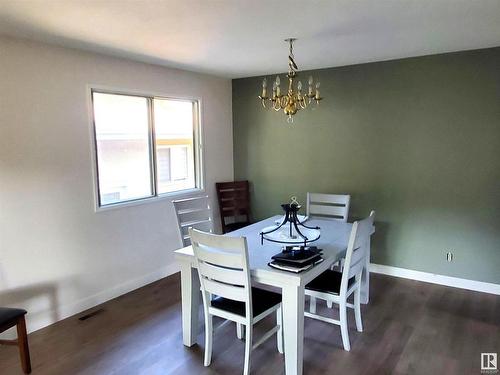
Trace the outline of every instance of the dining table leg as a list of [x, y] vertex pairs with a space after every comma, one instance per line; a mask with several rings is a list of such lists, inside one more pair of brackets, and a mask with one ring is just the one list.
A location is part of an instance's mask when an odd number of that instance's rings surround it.
[[182, 310], [182, 321], [183, 343], [186, 346], [190, 347], [197, 343], [200, 296], [200, 283], [197, 271], [189, 262], [182, 262], [181, 267], [181, 288]]
[[304, 300], [305, 298], [303, 286], [290, 285], [282, 288], [283, 329], [284, 339], [285, 371], [285, 375], [302, 375], [303, 371], [303, 356], [304, 334]]

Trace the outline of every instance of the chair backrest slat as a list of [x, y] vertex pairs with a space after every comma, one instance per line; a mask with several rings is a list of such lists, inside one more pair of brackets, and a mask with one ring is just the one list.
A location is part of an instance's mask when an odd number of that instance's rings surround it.
[[309, 207], [309, 214], [313, 216], [315, 215], [336, 216], [343, 218], [345, 218], [346, 217], [345, 212], [345, 207], [337, 206], [330, 206], [315, 204], [310, 204]]
[[330, 219], [346, 222], [348, 218], [350, 199], [350, 195], [325, 194], [319, 193], [311, 193], [307, 192], [307, 216], [319, 216]]
[[350, 201], [350, 195], [338, 194], [334, 194], [314, 193], [309, 193], [310, 197], [313, 202], [327, 203], [334, 204], [341, 204], [345, 205], [349, 203]]
[[223, 297], [229, 299], [242, 302], [246, 301], [248, 297], [246, 290], [240, 286], [235, 286], [223, 283], [205, 278], [203, 282], [205, 292], [215, 295]]
[[369, 217], [359, 221], [358, 224], [358, 234], [355, 240], [354, 244], [354, 248], [362, 247], [366, 247], [366, 242], [373, 230], [373, 225], [375, 213], [376, 212], [372, 211]]
[[249, 185], [248, 181], [235, 181], [233, 182], [226, 182], [216, 183], [216, 187], [220, 213], [223, 234], [228, 231], [227, 224], [231, 222], [250, 222], [250, 204]]
[[[351, 265], [353, 265], [355, 264], [361, 260], [363, 260], [365, 256], [365, 249], [362, 247], [359, 246], [354, 248], [351, 257]], [[358, 236], [359, 234], [359, 226], [358, 228]]]
[[202, 250], [203, 248], [201, 245], [198, 250], [198, 254], [197, 256], [201, 261], [217, 265], [228, 268], [242, 269], [242, 263], [241, 256], [237, 254], [229, 253], [231, 252], [212, 251]]
[[360, 260], [359, 260], [355, 263], [351, 263], [350, 267], [349, 268], [348, 278], [350, 279], [350, 278], [355, 276], [359, 274], [363, 269], [364, 265], [365, 265], [364, 258]]
[[207, 278], [232, 285], [243, 286], [245, 285], [245, 275], [241, 271], [241, 270], [229, 268], [224, 268], [219, 266], [215, 266], [207, 262], [199, 262], [199, 271]]
[[252, 306], [250, 273], [248, 264], [248, 254], [246, 238], [242, 237], [230, 237], [211, 234], [202, 232], [191, 227], [189, 230], [203, 294], [205, 313], [208, 313], [208, 309], [211, 305], [210, 294], [237, 301], [245, 302], [247, 318], [251, 316]]
[[[183, 222], [181, 222], [181, 227], [183, 228], [188, 227], [192, 227], [206, 224], [211, 225], [212, 221], [211, 219], [203, 219], [199, 220], [195, 220]], [[197, 229], [199, 229], [198, 227]]]
[[182, 242], [182, 246], [187, 246], [191, 244], [188, 229], [190, 227], [212, 233], [214, 228], [212, 209], [211, 209], [209, 197], [205, 195], [205, 196], [176, 200], [172, 202], [175, 210], [179, 231], [180, 238]]
[[349, 280], [353, 277], [359, 277], [366, 263], [366, 257], [368, 254], [367, 247], [368, 239], [372, 232], [375, 215], [375, 211], [371, 211], [370, 215], [366, 218], [362, 220], [354, 222], [351, 232], [345, 258], [341, 283], [341, 293], [346, 293]]

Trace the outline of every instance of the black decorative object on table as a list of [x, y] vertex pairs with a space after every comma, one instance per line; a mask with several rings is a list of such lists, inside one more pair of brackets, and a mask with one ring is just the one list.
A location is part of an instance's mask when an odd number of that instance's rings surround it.
[[[301, 239], [302, 237], [304, 247], [307, 246], [307, 243], [318, 239], [320, 235], [319, 234], [314, 238], [309, 238], [305, 235], [301, 231], [300, 227], [305, 228], [312, 230], [318, 230], [321, 228], [317, 226], [312, 227], [306, 225], [298, 219], [297, 213], [301, 207], [298, 203], [295, 197], [292, 197], [291, 203], [283, 204], [281, 206], [285, 212], [284, 218], [281, 224], [280, 224], [274, 228], [269, 229], [269, 228], [264, 229], [260, 234], [261, 238], [261, 243], [262, 245], [265, 239], [272, 242], [285, 243], [298, 243], [294, 240], [297, 238], [297, 234]], [[271, 233], [275, 232], [287, 224], [289, 224], [289, 235], [290, 241], [284, 240], [277, 240], [269, 238], [265, 238], [264, 236]], [[294, 233], [293, 229], [295, 229], [296, 235]]]
[[270, 259], [280, 262], [290, 263], [297, 264], [305, 264], [309, 262], [313, 261], [319, 258], [322, 253], [322, 249], [318, 249], [316, 246], [306, 246], [308, 247], [300, 246], [288, 246], [283, 248], [282, 252], [275, 255]]
[[314, 246], [288, 246], [283, 248], [282, 252], [273, 256], [271, 262], [267, 264], [274, 268], [286, 271], [297, 273], [308, 270], [315, 266], [317, 264], [323, 261], [322, 254], [322, 250]]

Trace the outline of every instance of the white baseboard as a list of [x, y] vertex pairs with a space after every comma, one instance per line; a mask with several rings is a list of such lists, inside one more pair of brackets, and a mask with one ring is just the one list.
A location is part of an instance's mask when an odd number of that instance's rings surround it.
[[448, 276], [436, 274], [413, 270], [390, 266], [370, 263], [370, 272], [409, 279], [447, 286], [476, 291], [500, 295], [500, 284], [491, 283], [472, 280]]
[[[149, 274], [136, 279], [130, 280], [106, 290], [80, 300], [74, 303], [57, 307], [57, 313], [49, 310], [42, 313], [27, 317], [28, 332], [32, 332], [74, 315], [103, 303], [151, 283], [180, 271], [179, 265], [176, 262], [166, 267]], [[57, 315], [57, 319], [53, 318]]]
[[[59, 306], [56, 314], [52, 311], [46, 311], [41, 314], [28, 318], [28, 331], [32, 332], [74, 315], [139, 288], [180, 271], [177, 262], [142, 277], [131, 280], [91, 296], [85, 298], [69, 305]], [[409, 279], [436, 284], [499, 295], [500, 295], [500, 284], [496, 284], [442, 275], [372, 263], [370, 266], [370, 272]], [[6, 336], [11, 336], [8, 331]], [[54, 316], [59, 317], [54, 320]]]

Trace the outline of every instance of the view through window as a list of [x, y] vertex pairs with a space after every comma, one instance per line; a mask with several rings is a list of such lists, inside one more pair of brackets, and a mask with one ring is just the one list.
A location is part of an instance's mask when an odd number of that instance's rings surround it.
[[174, 191], [183, 190], [195, 187], [195, 178], [193, 138], [193, 106], [192, 102], [180, 101], [154, 98], [154, 118], [157, 161], [158, 191], [160, 194]]
[[197, 188], [196, 141], [197, 101], [95, 92], [92, 92], [93, 103], [99, 198], [99, 207], [190, 189]]

